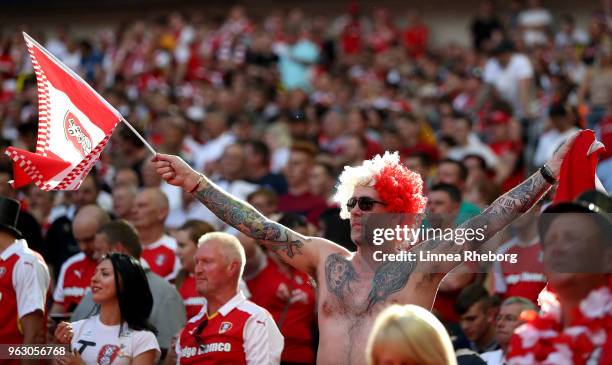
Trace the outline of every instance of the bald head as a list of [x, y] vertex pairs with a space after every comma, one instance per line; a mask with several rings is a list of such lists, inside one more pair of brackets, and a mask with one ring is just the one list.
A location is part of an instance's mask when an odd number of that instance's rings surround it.
[[169, 209], [169, 201], [165, 193], [161, 189], [157, 188], [144, 188], [140, 193], [137, 198], [140, 197], [145, 197], [151, 201], [160, 209]]
[[143, 234], [142, 230], [163, 228], [164, 223], [167, 217], [169, 209], [169, 203], [165, 194], [158, 188], [144, 188], [137, 196], [134, 202], [133, 217], [133, 223], [141, 235]]
[[145, 159], [140, 170], [144, 186], [148, 188], [151, 187], [159, 187], [162, 182], [162, 178], [157, 174], [155, 166], [151, 159]]
[[139, 179], [137, 173], [133, 169], [129, 168], [122, 168], [115, 173], [114, 180], [114, 187], [117, 187], [126, 185], [136, 187], [138, 187], [139, 183]]
[[94, 256], [94, 239], [97, 232], [102, 226], [110, 222], [110, 217], [103, 209], [96, 205], [86, 205], [79, 209], [72, 223], [72, 227], [73, 235], [80, 249], [88, 258], [93, 260]]

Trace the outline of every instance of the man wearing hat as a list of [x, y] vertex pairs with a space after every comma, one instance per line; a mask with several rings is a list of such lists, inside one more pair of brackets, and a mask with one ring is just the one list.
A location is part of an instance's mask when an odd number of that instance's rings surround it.
[[[520, 358], [538, 364], [547, 358], [559, 361], [564, 358], [572, 363], [605, 364], [612, 364], [612, 327], [608, 326], [612, 318], [612, 246], [610, 239], [612, 232], [612, 199], [602, 192], [591, 190], [581, 194], [574, 201], [555, 203], [545, 209], [540, 218], [538, 226], [543, 248], [545, 269], [549, 287], [540, 294], [539, 303], [542, 308], [542, 313], [517, 329], [510, 344], [509, 360]], [[558, 344], [541, 350], [535, 356], [535, 347], [546, 347], [547, 343]], [[529, 336], [537, 341], [525, 341], [525, 336]]]
[[[18, 201], [0, 196], [0, 308], [0, 344], [39, 344], [45, 342], [46, 332], [46, 322], [44, 316], [46, 296], [50, 280], [49, 271], [42, 257], [37, 253], [31, 250], [16, 227], [20, 209], [20, 205]], [[2, 363], [19, 364], [17, 360]], [[32, 360], [32, 365], [38, 361]]]

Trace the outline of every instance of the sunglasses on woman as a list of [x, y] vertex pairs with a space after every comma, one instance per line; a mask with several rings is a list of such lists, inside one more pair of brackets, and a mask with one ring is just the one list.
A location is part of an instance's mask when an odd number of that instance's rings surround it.
[[350, 212], [356, 205], [358, 205], [360, 210], [363, 211], [369, 211], [373, 209], [374, 204], [380, 204], [384, 206], [386, 206], [385, 202], [378, 201], [368, 197], [363, 197], [355, 198], [357, 197], [353, 197], [348, 200], [346, 204]]

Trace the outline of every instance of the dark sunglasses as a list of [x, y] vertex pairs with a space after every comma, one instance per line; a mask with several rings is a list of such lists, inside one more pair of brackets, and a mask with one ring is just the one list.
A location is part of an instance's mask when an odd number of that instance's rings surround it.
[[357, 197], [353, 197], [348, 200], [346, 204], [350, 212], [357, 204], [359, 206], [360, 210], [365, 211], [370, 211], [373, 207], [375, 203], [381, 204], [381, 205], [385, 206], [387, 205], [383, 202], [372, 199], [368, 197], [363, 197], [355, 198]]
[[202, 340], [201, 335], [201, 334], [206, 327], [207, 327], [209, 321], [207, 316], [196, 328], [192, 333], [192, 335], [200, 348], [205, 349], [205, 345]]

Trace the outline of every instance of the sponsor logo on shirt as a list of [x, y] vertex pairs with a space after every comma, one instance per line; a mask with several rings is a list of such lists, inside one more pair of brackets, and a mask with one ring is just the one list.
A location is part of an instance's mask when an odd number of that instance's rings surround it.
[[76, 269], [74, 271], [74, 275], [78, 277], [80, 279], [82, 278], [82, 274], [80, 270]]
[[520, 282], [546, 282], [547, 280], [545, 275], [541, 273], [535, 273], [523, 272], [519, 274], [510, 275], [506, 276], [506, 284], [511, 285], [516, 284]]
[[6, 272], [6, 268], [4, 267], [0, 267], [0, 278], [3, 277]]
[[203, 297], [189, 297], [184, 300], [184, 304], [185, 306], [192, 305], [202, 305], [206, 304], [206, 299]]
[[219, 331], [218, 333], [220, 334], [224, 333], [228, 331], [232, 328], [232, 323], [230, 322], [222, 322], [220, 326]]
[[65, 288], [64, 289], [64, 295], [67, 296], [81, 297], [84, 296], [85, 292], [85, 288], [77, 287], [67, 287]]
[[180, 356], [182, 358], [187, 358], [200, 355], [206, 354], [212, 352], [231, 352], [231, 343], [223, 343], [219, 342], [217, 343], [213, 343], [200, 345], [200, 347], [184, 347], [181, 349]]

